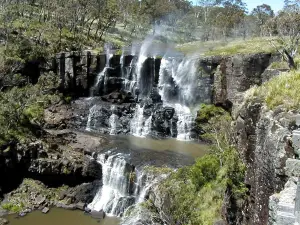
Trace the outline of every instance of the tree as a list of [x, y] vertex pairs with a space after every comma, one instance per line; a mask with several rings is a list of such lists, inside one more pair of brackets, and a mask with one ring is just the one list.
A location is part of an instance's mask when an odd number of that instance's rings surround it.
[[298, 51], [299, 42], [300, 36], [300, 1], [285, 1], [286, 4], [284, 10], [280, 12], [278, 16], [268, 21], [265, 27], [265, 32], [271, 36], [274, 34], [275, 29], [277, 36], [270, 41], [270, 42], [277, 50], [288, 64], [291, 69], [296, 69], [297, 67], [294, 59]]
[[260, 29], [260, 35], [262, 35], [262, 31], [263, 27], [265, 24], [269, 19], [274, 17], [274, 12], [270, 6], [266, 4], [264, 4], [257, 6], [251, 13], [251, 15], [255, 17], [257, 21], [257, 23]]

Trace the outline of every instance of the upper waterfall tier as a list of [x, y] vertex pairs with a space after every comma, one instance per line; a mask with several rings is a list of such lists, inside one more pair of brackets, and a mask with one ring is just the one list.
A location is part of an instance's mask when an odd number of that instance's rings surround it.
[[[154, 56], [150, 58], [147, 49], [149, 46], [145, 44], [138, 55], [133, 55], [111, 56], [109, 50], [106, 57], [109, 61], [97, 77], [94, 85], [91, 90], [92, 96], [99, 95], [105, 100], [114, 103], [121, 103], [125, 101], [129, 103], [137, 103], [131, 118], [129, 118], [129, 130], [132, 135], [143, 137], [148, 135], [162, 137], [173, 137], [183, 140], [188, 140], [197, 137], [195, 122], [195, 117], [196, 113], [192, 110], [202, 103], [210, 103], [211, 99], [211, 77], [200, 72], [200, 66], [199, 59], [194, 57], [187, 57], [167, 55], [162, 58]], [[97, 118], [104, 115], [102, 107], [94, 105], [90, 110], [87, 130], [101, 131], [102, 127], [91, 126], [91, 121], [100, 124]], [[116, 128], [119, 127], [121, 116], [116, 114], [116, 110], [112, 110], [109, 121], [109, 134], [120, 134]]]
[[242, 101], [244, 92], [254, 85], [259, 85], [271, 77], [263, 73], [272, 60], [272, 54], [263, 53], [259, 54], [231, 56], [214, 56], [202, 58], [198, 57], [185, 57], [179, 54], [167, 53], [160, 57], [147, 50], [145, 54], [137, 50], [132, 49], [121, 55], [112, 55], [111, 51], [105, 55], [97, 55], [90, 52], [73, 53], [62, 53], [58, 55], [54, 64], [55, 70], [61, 76], [62, 90], [65, 94], [80, 97], [94, 96], [90, 98], [79, 98], [70, 105], [55, 106], [53, 110], [46, 110], [47, 127], [65, 127], [82, 130], [86, 129], [109, 134], [132, 134], [138, 136], [152, 136], [160, 138], [172, 137], [184, 140], [197, 137], [199, 132], [194, 120], [195, 110], [199, 109], [199, 103], [213, 103], [229, 109], [233, 106], [237, 106]]

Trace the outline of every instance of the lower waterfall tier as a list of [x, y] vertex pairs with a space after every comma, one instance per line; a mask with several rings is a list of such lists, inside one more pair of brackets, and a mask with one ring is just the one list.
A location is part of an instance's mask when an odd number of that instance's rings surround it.
[[120, 134], [129, 134], [140, 137], [144, 137], [149, 136], [157, 138], [176, 138], [180, 140], [187, 140], [196, 139], [199, 135], [199, 130], [196, 125], [195, 120], [195, 114], [192, 113], [188, 107], [177, 104], [165, 106], [161, 103], [154, 103], [145, 101], [139, 104], [117, 105], [101, 104], [101, 102], [95, 103], [89, 110], [88, 118], [86, 130], [91, 131], [115, 135]]
[[[155, 186], [168, 176], [169, 173], [175, 169], [184, 165], [188, 165], [193, 162], [192, 157], [173, 152], [157, 152], [154, 150], [138, 149], [140, 150], [133, 150], [129, 148], [122, 148], [116, 147], [99, 153], [94, 153], [93, 158], [96, 158], [98, 163], [102, 166], [102, 184], [92, 202], [88, 206], [89, 210], [98, 212], [102, 211], [111, 216], [117, 216], [122, 217], [128, 208], [143, 202], [148, 198], [149, 194]], [[164, 168], [163, 172], [157, 172], [161, 170], [154, 168], [160, 168]]]
[[153, 103], [150, 101], [145, 101], [138, 104], [136, 103], [130, 103], [116, 104], [105, 101], [103, 101], [101, 97], [94, 97], [90, 98], [82, 98], [75, 101], [70, 105], [58, 105], [51, 108], [47, 109], [45, 114], [46, 128], [65, 128], [83, 131], [85, 130], [103, 134], [120, 135], [129, 134], [140, 137], [167, 138], [176, 138], [182, 140], [197, 139], [201, 131], [194, 120], [195, 116], [188, 108], [178, 104], [174, 105], [164, 105], [161, 103]]

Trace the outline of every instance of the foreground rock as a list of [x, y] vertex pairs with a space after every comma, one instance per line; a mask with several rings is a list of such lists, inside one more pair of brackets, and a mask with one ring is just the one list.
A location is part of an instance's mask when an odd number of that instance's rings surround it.
[[9, 221], [3, 218], [0, 218], [0, 225], [4, 225], [9, 223]]
[[[228, 223], [257, 224], [267, 224], [269, 215], [269, 197], [275, 193], [282, 191], [288, 179], [284, 169], [288, 158], [294, 158], [295, 154], [293, 150], [291, 138], [293, 129], [295, 129], [295, 118], [297, 112], [290, 111], [288, 112], [280, 107], [273, 111], [268, 110], [265, 105], [256, 99], [248, 99], [242, 105], [235, 115], [235, 121], [233, 125], [233, 135], [235, 143], [247, 168], [246, 172], [245, 183], [248, 190], [247, 198], [243, 205], [234, 206], [230, 204], [236, 204], [232, 198], [227, 205], [229, 211], [225, 212]], [[233, 213], [231, 209], [235, 209]]]

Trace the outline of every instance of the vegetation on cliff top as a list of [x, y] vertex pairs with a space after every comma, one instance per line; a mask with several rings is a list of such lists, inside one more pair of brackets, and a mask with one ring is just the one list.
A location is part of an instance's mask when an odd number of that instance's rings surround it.
[[269, 81], [258, 87], [254, 87], [247, 92], [246, 97], [247, 100], [250, 100], [254, 98], [257, 98], [261, 100], [266, 103], [266, 104], [269, 109], [273, 109], [279, 106], [288, 110], [294, 109], [298, 109], [300, 106], [300, 96], [299, 92], [300, 80], [300, 71], [295, 71], [285, 72], [276, 77], [273, 78]]

